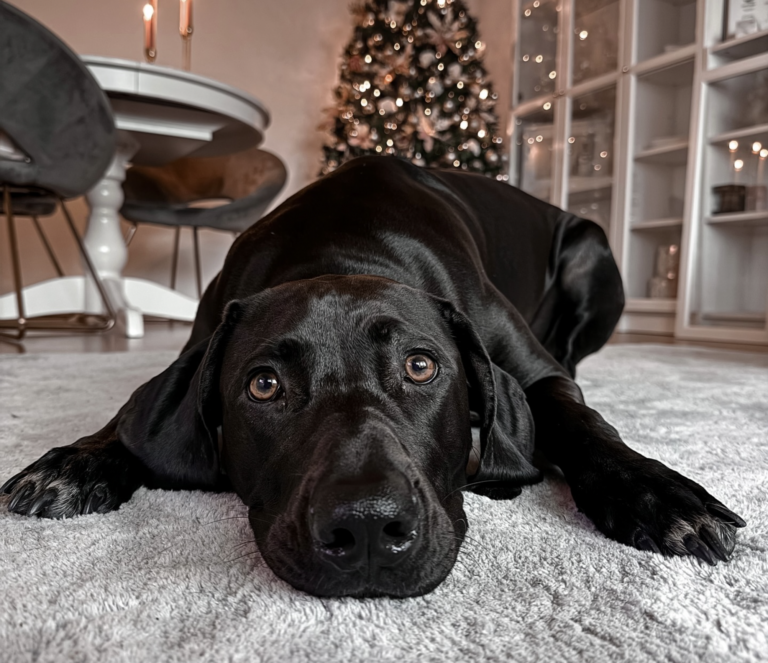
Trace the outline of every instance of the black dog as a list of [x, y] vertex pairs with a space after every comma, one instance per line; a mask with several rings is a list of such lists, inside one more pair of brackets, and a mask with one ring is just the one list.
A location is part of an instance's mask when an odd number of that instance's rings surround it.
[[[595, 225], [482, 176], [423, 170], [395, 158], [375, 157], [355, 160], [298, 193], [236, 240], [220, 273], [204, 294], [187, 347], [168, 369], [138, 389], [106, 428], [69, 446], [54, 449], [3, 485], [13, 513], [54, 517], [114, 510], [140, 486], [176, 489], [235, 490], [249, 508], [250, 522], [262, 555], [274, 572], [296, 587], [318, 595], [418, 595], [434, 589], [450, 572], [466, 531], [462, 487], [495, 498], [512, 498], [541, 477], [531, 461], [534, 445], [563, 470], [577, 505], [607, 537], [641, 549], [672, 555], [693, 555], [711, 564], [728, 559], [743, 521], [693, 481], [625, 446], [614, 428], [586, 404], [573, 378], [577, 362], [606, 343], [623, 309], [622, 283], [603, 231]], [[480, 426], [479, 440], [472, 446], [472, 420]]]

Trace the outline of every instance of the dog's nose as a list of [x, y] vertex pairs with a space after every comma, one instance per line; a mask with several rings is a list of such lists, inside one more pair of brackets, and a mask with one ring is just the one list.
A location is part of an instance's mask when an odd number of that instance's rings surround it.
[[344, 572], [367, 566], [371, 567], [394, 566], [410, 554], [419, 535], [419, 501], [415, 487], [400, 472], [385, 475], [330, 479], [318, 485], [313, 494], [310, 509], [310, 527], [318, 556]]

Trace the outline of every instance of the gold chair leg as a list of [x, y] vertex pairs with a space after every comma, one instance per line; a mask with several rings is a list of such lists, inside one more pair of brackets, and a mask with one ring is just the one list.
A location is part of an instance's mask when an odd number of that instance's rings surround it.
[[199, 301], [202, 297], [202, 285], [201, 264], [198, 233], [199, 229], [196, 225], [193, 229], [194, 254], [195, 262], [195, 270], [197, 291]]
[[37, 216], [33, 216], [32, 218], [34, 225], [41, 240], [59, 277], [64, 277], [64, 273], [46, 236], [42, 228]]
[[93, 324], [85, 325], [95, 331], [106, 331], [114, 326], [116, 319], [116, 314], [108, 294], [102, 280], [92, 262], [86, 247], [75, 226], [69, 212], [64, 203], [63, 199], [59, 198], [62, 210], [72, 233], [75, 239], [87, 269], [94, 281], [107, 313], [106, 318], [99, 324]]
[[131, 243], [137, 231], [138, 227], [137, 223], [131, 223], [127, 234], [124, 240], [127, 248]]
[[180, 235], [181, 227], [177, 225], [174, 230], [174, 248], [172, 257], [171, 272], [171, 282], [170, 286], [172, 290], [176, 289], [177, 270], [180, 245]]
[[13, 278], [17, 304], [17, 317], [14, 326], [8, 325], [12, 321], [7, 321], [5, 326], [15, 330], [15, 334], [2, 333], [3, 336], [16, 340], [20, 340], [26, 335], [27, 326], [23, 297], [23, 286], [20, 259], [18, 248], [18, 241], [12, 207], [9, 187], [6, 184], [3, 188], [4, 212], [8, 226], [8, 232], [11, 256]]

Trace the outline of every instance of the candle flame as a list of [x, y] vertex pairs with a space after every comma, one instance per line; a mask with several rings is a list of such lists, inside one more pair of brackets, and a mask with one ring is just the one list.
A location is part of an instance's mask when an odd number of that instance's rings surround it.
[[154, 8], [151, 3], [146, 3], [143, 8], [143, 13], [144, 19], [148, 21], [151, 20], [154, 14]]

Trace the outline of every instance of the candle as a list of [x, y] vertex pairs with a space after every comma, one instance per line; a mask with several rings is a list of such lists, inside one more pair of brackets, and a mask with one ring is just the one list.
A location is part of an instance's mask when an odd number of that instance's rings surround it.
[[734, 140], [731, 140], [728, 145], [730, 153], [730, 158], [731, 168], [733, 169], [734, 167], [735, 155], [738, 149], [738, 141]]
[[156, 0], [152, 0], [154, 2], [145, 4], [143, 8], [144, 30], [144, 45], [145, 57], [148, 62], [153, 62], [156, 57], [156, 26], [157, 14], [155, 4]]
[[193, 31], [192, 18], [192, 0], [180, 0], [180, 18], [179, 29], [181, 37], [184, 38], [190, 37]]
[[191, 68], [191, 39], [193, 31], [192, 18], [192, 4], [193, 0], [180, 0], [179, 11], [179, 29], [182, 40], [182, 68], [188, 72]]
[[739, 174], [743, 168], [745, 162], [741, 159], [737, 159], [734, 163], [735, 177], [735, 183], [738, 183], [739, 175]]

